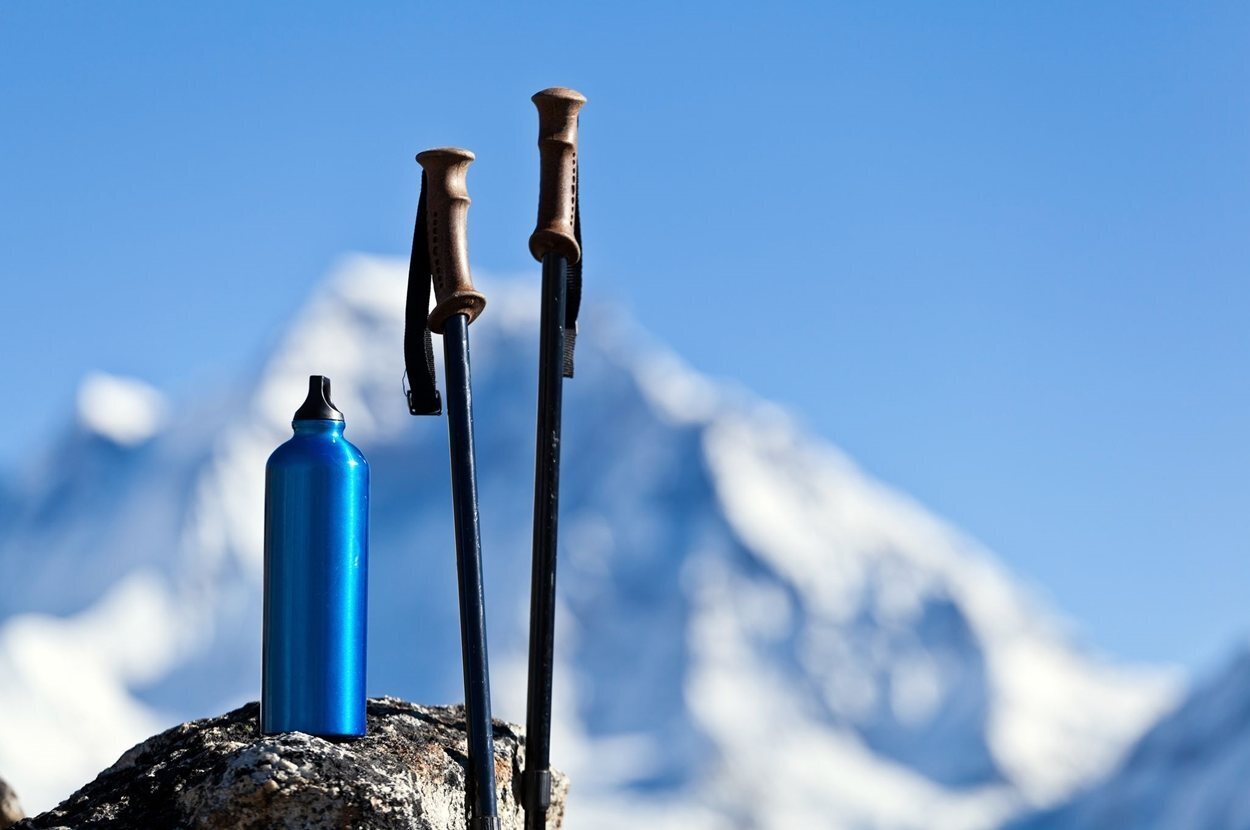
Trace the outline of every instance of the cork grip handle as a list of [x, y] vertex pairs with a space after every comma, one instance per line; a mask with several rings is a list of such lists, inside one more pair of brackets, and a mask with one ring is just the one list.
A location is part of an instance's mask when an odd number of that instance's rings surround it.
[[456, 314], [464, 314], [470, 323], [480, 314], [486, 303], [485, 297], [474, 288], [469, 266], [467, 246], [467, 214], [470, 203], [466, 186], [467, 167], [476, 158], [472, 152], [458, 148], [437, 148], [421, 152], [415, 157], [426, 175], [426, 212], [428, 249], [436, 305], [428, 317], [428, 328], [435, 333], [441, 333], [447, 320]]
[[541, 261], [548, 252], [560, 253], [571, 263], [577, 262], [582, 254], [574, 232], [574, 222], [578, 183], [577, 162], [578, 114], [587, 99], [572, 89], [557, 87], [541, 91], [532, 97], [539, 114], [539, 144], [541, 167], [538, 216], [536, 228], [529, 240], [529, 248], [535, 259]]

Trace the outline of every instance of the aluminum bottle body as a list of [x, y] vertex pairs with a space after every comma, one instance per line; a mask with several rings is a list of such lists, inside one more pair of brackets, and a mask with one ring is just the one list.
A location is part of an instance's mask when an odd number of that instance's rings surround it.
[[363, 454], [343, 437], [343, 421], [294, 420], [294, 436], [272, 453], [266, 468], [264, 571], [264, 616], [261, 709], [261, 730], [265, 735], [296, 730], [324, 737], [351, 737], [365, 734], [367, 550], [369, 472]]

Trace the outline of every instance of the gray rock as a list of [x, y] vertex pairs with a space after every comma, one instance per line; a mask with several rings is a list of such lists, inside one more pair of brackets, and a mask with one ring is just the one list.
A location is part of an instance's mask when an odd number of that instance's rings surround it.
[[[460, 830], [464, 829], [465, 737], [462, 707], [424, 707], [393, 698], [378, 698], [368, 703], [368, 736], [349, 742], [333, 742], [299, 733], [262, 737], [257, 734], [257, 704], [252, 703], [219, 717], [185, 723], [160, 734], [129, 750], [111, 767], [50, 812], [15, 824], [12, 830], [52, 830], [56, 828], [185, 828], [199, 830], [340, 830], [344, 828], [384, 830]], [[517, 800], [524, 743], [516, 729], [497, 721], [494, 730], [500, 814], [504, 830], [522, 829], [522, 813]], [[559, 830], [568, 780], [556, 773], [548, 829]]]
[[15, 793], [4, 780], [0, 778], [0, 830], [4, 830], [23, 818], [24, 814]]

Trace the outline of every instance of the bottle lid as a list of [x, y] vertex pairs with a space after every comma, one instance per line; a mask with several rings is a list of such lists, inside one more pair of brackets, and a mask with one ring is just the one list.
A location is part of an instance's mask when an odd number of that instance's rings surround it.
[[312, 375], [309, 379], [309, 389], [307, 398], [295, 413], [292, 420], [325, 420], [344, 421], [343, 415], [334, 405], [331, 400], [331, 382], [329, 378], [321, 375]]

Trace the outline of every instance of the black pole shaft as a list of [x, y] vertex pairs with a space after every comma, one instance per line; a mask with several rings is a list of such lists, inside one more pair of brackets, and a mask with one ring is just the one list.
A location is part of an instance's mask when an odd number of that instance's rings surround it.
[[468, 750], [468, 771], [467, 794], [473, 830], [492, 830], [498, 826], [495, 790], [494, 755], [476, 477], [473, 433], [468, 321], [464, 314], [455, 314], [446, 322], [443, 335], [447, 381], [447, 409], [461, 628]]
[[559, 484], [565, 307], [567, 299], [567, 260], [559, 254], [547, 253], [543, 259], [542, 302], [541, 311], [532, 566], [526, 730], [526, 764], [524, 784], [525, 830], [545, 830], [550, 797], [550, 739], [551, 735]]

